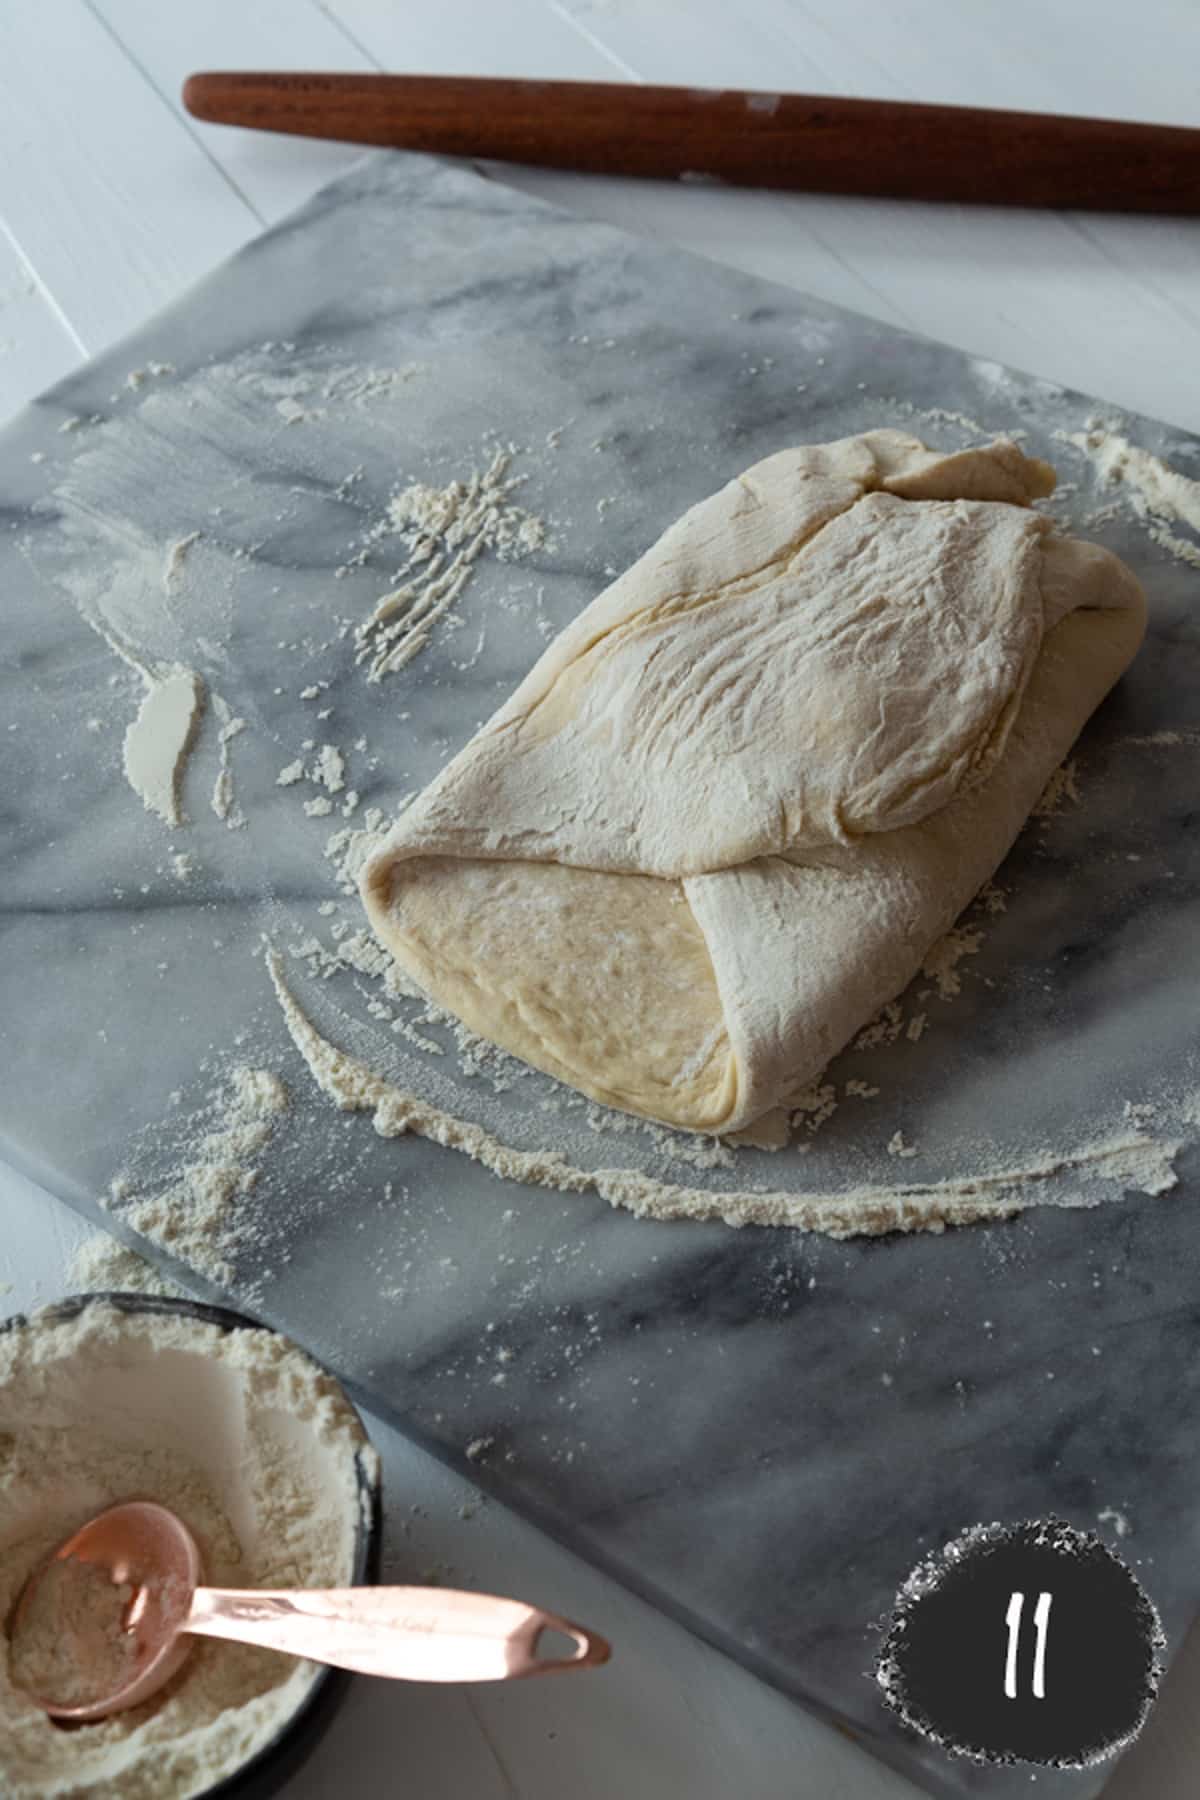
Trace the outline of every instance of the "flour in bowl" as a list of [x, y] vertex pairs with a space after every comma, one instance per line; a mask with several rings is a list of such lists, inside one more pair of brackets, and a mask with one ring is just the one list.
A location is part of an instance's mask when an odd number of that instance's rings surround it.
[[[0, 1335], [0, 1621], [6, 1621], [29, 1574], [52, 1549], [97, 1511], [133, 1496], [154, 1499], [176, 1510], [195, 1534], [212, 1584], [244, 1587], [344, 1585], [352, 1576], [360, 1507], [356, 1459], [371, 1468], [373, 1456], [355, 1415], [332, 1380], [278, 1334], [256, 1329], [225, 1330], [182, 1313], [129, 1314], [99, 1299], [68, 1321], [40, 1314]], [[128, 1712], [72, 1732], [57, 1728], [12, 1681], [5, 1628], [0, 1627], [0, 1789], [8, 1800], [45, 1800], [87, 1794], [93, 1800], [181, 1800], [199, 1794], [270, 1742], [309, 1693], [314, 1665], [243, 1645], [200, 1640], [180, 1675], [163, 1693]]]

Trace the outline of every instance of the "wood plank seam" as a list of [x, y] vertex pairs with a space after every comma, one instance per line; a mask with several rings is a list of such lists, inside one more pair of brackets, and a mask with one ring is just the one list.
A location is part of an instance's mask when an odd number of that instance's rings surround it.
[[21, 269], [26, 272], [36, 291], [79, 353], [81, 358], [85, 358], [89, 353], [86, 345], [37, 268], [29, 258], [4, 218], [0, 215], [0, 230], [11, 247]]
[[368, 46], [325, 0], [314, 0], [316, 7], [340, 33], [350, 45], [362, 55], [378, 70], [385, 71], [385, 65]]
[[646, 79], [638, 70], [604, 42], [603, 38], [593, 31], [561, 0], [547, 0], [548, 9], [558, 17], [592, 48], [601, 54], [628, 80], [642, 85]]
[[125, 42], [93, 0], [83, 0], [84, 5], [112, 42], [141, 77], [148, 88], [164, 106], [172, 120], [183, 125], [189, 136], [200, 148], [211, 167], [216, 170], [259, 225], [265, 228], [268, 222], [231, 174], [213, 153], [211, 148], [189, 119], [161, 89], [150, 72], [130, 45]]

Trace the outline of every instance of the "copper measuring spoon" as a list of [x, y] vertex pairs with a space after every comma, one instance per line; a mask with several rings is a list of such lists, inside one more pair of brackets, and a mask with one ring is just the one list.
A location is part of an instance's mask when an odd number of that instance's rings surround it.
[[[507, 1680], [605, 1663], [611, 1653], [606, 1640], [578, 1625], [520, 1601], [467, 1592], [418, 1587], [273, 1590], [230, 1590], [203, 1587], [201, 1554], [188, 1528], [171, 1510], [155, 1503], [134, 1500], [104, 1510], [62, 1543], [25, 1583], [11, 1618], [10, 1660], [19, 1663], [23, 1630], [30, 1629], [37, 1590], [54, 1564], [70, 1559], [99, 1566], [116, 1585], [132, 1587], [120, 1628], [134, 1639], [129, 1665], [118, 1687], [90, 1694], [85, 1703], [60, 1704], [51, 1695], [29, 1694], [50, 1717], [78, 1723], [98, 1720], [147, 1700], [179, 1670], [197, 1634], [238, 1641], [373, 1675], [426, 1682]], [[540, 1658], [538, 1642], [546, 1631], [572, 1640], [572, 1654]]]

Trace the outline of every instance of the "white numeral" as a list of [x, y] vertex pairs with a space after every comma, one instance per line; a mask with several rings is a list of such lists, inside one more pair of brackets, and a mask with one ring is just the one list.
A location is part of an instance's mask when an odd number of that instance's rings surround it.
[[1035, 1610], [1036, 1645], [1033, 1682], [1033, 1693], [1035, 1698], [1041, 1699], [1045, 1697], [1044, 1677], [1045, 1669], [1045, 1658], [1049, 1616], [1052, 1597], [1049, 1592], [1041, 1592]]
[[[1016, 1675], [1021, 1622], [1023, 1613], [1024, 1595], [1020, 1590], [1011, 1594], [1006, 1613], [1006, 1623], [1008, 1634], [1004, 1689], [1007, 1698], [1015, 1699], [1017, 1694]], [[1034, 1612], [1036, 1639], [1033, 1678], [1033, 1696], [1038, 1699], [1045, 1698], [1045, 1660], [1052, 1595], [1044, 1590], [1039, 1596]]]

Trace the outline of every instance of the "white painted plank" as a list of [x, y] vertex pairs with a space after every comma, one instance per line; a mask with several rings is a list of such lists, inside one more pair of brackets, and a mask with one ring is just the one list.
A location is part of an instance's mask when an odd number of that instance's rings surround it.
[[195, 71], [237, 68], [361, 73], [374, 67], [363, 51], [314, 0], [207, 0], [200, 6], [164, 6], [161, 0], [91, 0], [94, 7], [160, 95], [266, 222], [273, 222], [304, 202], [316, 189], [344, 172], [362, 155], [362, 148], [204, 124], [189, 118], [179, 95], [186, 75]]
[[1128, 11], [1096, 7], [1093, 0], [1003, 0], [977, 0], [958, 6], [929, 0], [757, 0], [734, 11], [723, 0], [553, 0], [557, 9], [649, 80], [802, 88], [801, 71], [812, 73], [813, 91], [899, 95], [930, 101], [1131, 117], [1186, 124], [1200, 122], [1200, 89], [1195, 76], [1196, 20], [1195, 0], [1157, 0], [1139, 10], [1136, 30]]
[[803, 44], [803, 35], [782, 28], [775, 8], [745, 5], [735, 15], [728, 6], [700, 0], [654, 0], [654, 4], [637, 4], [635, 0], [558, 0], [555, 10], [574, 22], [594, 42], [610, 49], [644, 81], [682, 85], [828, 91], [828, 79], [819, 61]]
[[[1166, 377], [1181, 389], [1175, 412], [1181, 403], [1200, 410], [1200, 383], [1192, 374], [1200, 360], [1200, 220], [1161, 219], [1072, 214], [1073, 227], [1094, 247], [1108, 269], [1108, 277], [1127, 289], [1139, 289], [1150, 301], [1139, 362], [1144, 363], [1152, 342], [1151, 359], [1163, 362]], [[1170, 357], [1169, 346], [1175, 345], [1175, 358]]]
[[[1200, 123], [1200, 90], [1196, 78], [1197, 16], [1194, 0], [1157, 0], [1136, 10], [1095, 6], [1095, 0], [1027, 0], [949, 5], [943, 0], [839, 0], [759, 0], [755, 9], [781, 21], [817, 20], [843, 52], [842, 72], [849, 73], [866, 56], [892, 73], [913, 98], [934, 102], [1063, 112], [1183, 124]], [[624, 0], [612, 9], [620, 15], [629, 3]]]
[[382, 68], [395, 72], [491, 75], [534, 78], [603, 80], [624, 78], [619, 60], [605, 53], [541, 0], [453, 0], [453, 4], [397, 5], [394, 0], [322, 0], [325, 9]]
[[27, 1310], [62, 1297], [66, 1290], [66, 1266], [75, 1249], [90, 1234], [84, 1221], [59, 1201], [4, 1163], [0, 1163], [0, 1319], [14, 1312]]
[[[1180, 353], [1191, 367], [1200, 355], [1200, 223], [785, 196], [763, 197], [698, 190], [683, 200], [664, 188], [642, 196], [626, 183], [580, 185], [579, 202], [598, 216], [658, 235], [975, 352], [1193, 428], [1200, 426], [1200, 395], [1180, 380]], [[1051, 20], [1028, 0], [983, 7], [947, 8], [937, 0], [905, 0], [883, 9], [873, 1], [761, 0], [731, 28], [721, 0], [555, 0], [560, 9], [629, 64], [641, 79], [879, 94], [944, 101], [1178, 119], [1200, 110], [1194, 67], [1200, 40], [1196, 11], [1162, 0], [1136, 38], [1114, 17], [1095, 19], [1081, 0], [1065, 0]], [[561, 178], [522, 173], [511, 177], [529, 190], [568, 199]], [[1164, 47], [1174, 39], [1180, 53], [1164, 78]], [[1097, 53], [1081, 79], [1080, 58], [1086, 44]], [[1181, 346], [1175, 358], [1155, 351], [1164, 341]]]
[[0, 219], [78, 338], [92, 353], [120, 337], [259, 229], [253, 210], [154, 91], [83, 0], [38, 0], [38, 5], [0, 7], [0, 67], [4, 74], [4, 103], [0, 111]]
[[[861, 33], [849, 42], [838, 26], [838, 7], [818, 4], [803, 5], [796, 0], [758, 0], [756, 11], [760, 40], [782, 72], [771, 77], [776, 86], [819, 94], [829, 93], [857, 97], [906, 98], [902, 68], [878, 53], [871, 35]], [[719, 11], [710, 0], [699, 0], [707, 12]], [[579, 4], [583, 0], [564, 0], [564, 4]], [[796, 71], [793, 79], [787, 71]]]
[[0, 424], [47, 387], [71, 371], [81, 360], [83, 351], [40, 286], [36, 278], [5, 232], [0, 228]]

